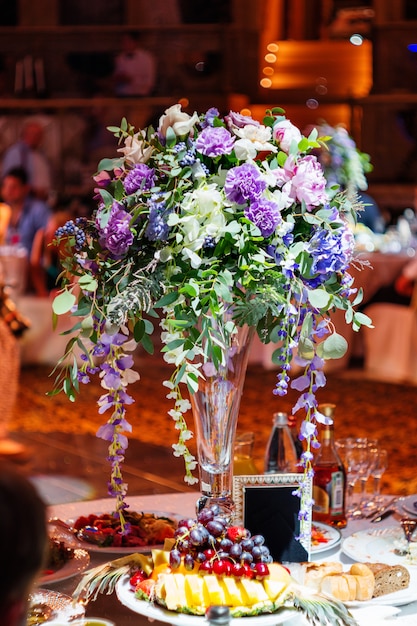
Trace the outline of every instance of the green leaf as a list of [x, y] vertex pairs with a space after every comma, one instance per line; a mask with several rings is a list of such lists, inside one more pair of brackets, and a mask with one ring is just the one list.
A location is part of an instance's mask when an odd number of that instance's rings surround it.
[[199, 387], [198, 377], [193, 373], [191, 371], [187, 376], [187, 386], [191, 394], [193, 394], [197, 392]]
[[307, 360], [312, 360], [315, 354], [313, 341], [307, 337], [301, 337], [298, 346], [298, 352], [301, 357]]
[[145, 323], [143, 319], [139, 319], [135, 324], [133, 330], [133, 335], [136, 342], [140, 343], [145, 333]]
[[65, 291], [60, 294], [56, 296], [52, 304], [52, 308], [54, 313], [61, 315], [70, 312], [76, 302], [76, 297], [71, 291]]
[[366, 326], [370, 328], [373, 328], [372, 319], [368, 316], [365, 314], [361, 312], [355, 312], [353, 318], [353, 319], [355, 326]]
[[308, 291], [308, 299], [312, 306], [318, 309], [324, 309], [328, 307], [330, 300], [331, 296], [327, 292], [327, 291], [323, 289], [318, 288], [316, 289]]
[[156, 308], [160, 308], [168, 306], [173, 303], [178, 299], [178, 293], [174, 292], [169, 292], [163, 296], [155, 303], [154, 307]]
[[96, 290], [98, 286], [97, 280], [94, 278], [89, 274], [85, 274], [79, 278], [79, 284], [80, 286], [83, 290], [92, 292], [96, 291]]
[[321, 358], [326, 359], [335, 359], [343, 357], [346, 353], [348, 348], [348, 344], [345, 338], [337, 333], [335, 332], [320, 343], [317, 348], [317, 353]]
[[148, 354], [153, 355], [154, 351], [154, 346], [151, 339], [148, 334], [144, 334], [141, 341], [141, 344], [145, 350]]

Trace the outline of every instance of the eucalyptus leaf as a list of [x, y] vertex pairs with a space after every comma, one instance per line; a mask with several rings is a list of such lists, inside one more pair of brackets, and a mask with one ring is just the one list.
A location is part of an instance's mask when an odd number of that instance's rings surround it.
[[61, 315], [70, 312], [74, 306], [76, 302], [76, 296], [71, 292], [66, 290], [61, 293], [54, 298], [52, 305], [53, 312], [57, 314], [57, 315]]
[[321, 358], [326, 359], [335, 359], [343, 357], [346, 353], [348, 348], [348, 344], [345, 338], [338, 333], [334, 332], [318, 345], [317, 349], [317, 353]]
[[307, 360], [312, 360], [315, 354], [314, 345], [313, 341], [308, 337], [300, 337], [298, 348], [298, 352], [301, 357]]
[[318, 288], [316, 289], [308, 291], [308, 300], [312, 306], [318, 309], [325, 309], [328, 307], [331, 297], [327, 292], [327, 291], [323, 289]]

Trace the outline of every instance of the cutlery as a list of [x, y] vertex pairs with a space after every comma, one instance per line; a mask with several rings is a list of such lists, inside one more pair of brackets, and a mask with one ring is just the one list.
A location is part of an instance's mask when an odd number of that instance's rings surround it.
[[392, 509], [387, 509], [381, 513], [376, 517], [375, 517], [369, 521], [371, 521], [371, 523], [378, 523], [382, 521], [388, 517], [396, 512], [396, 510], [391, 508]]
[[365, 516], [366, 519], [379, 517], [380, 515], [388, 509], [392, 507], [392, 505], [399, 499], [396, 497], [392, 497], [394, 498], [389, 499], [385, 504], [379, 507], [375, 510]]

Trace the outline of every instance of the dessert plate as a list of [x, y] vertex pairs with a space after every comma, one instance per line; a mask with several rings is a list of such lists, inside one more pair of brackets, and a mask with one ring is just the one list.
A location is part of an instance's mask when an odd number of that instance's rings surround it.
[[[170, 611], [156, 605], [136, 598], [129, 582], [129, 577], [125, 576], [119, 580], [116, 586], [116, 593], [119, 600], [122, 604], [134, 612], [148, 618], [149, 621], [157, 620], [161, 622], [169, 623], [173, 626], [204, 626], [208, 624], [205, 616], [187, 615], [187, 614]], [[257, 616], [234, 618], [230, 619], [230, 624], [236, 626], [272, 626], [284, 623], [294, 617], [294, 610], [282, 609], [275, 613]]]
[[400, 564], [413, 569], [417, 564], [417, 543], [411, 543], [412, 557], [402, 556], [395, 553], [395, 549], [404, 546], [404, 535], [402, 530], [398, 525], [384, 528], [374, 528], [357, 532], [344, 539], [340, 548], [347, 556], [356, 561], [363, 562], [374, 562], [384, 563], [388, 565], [396, 565]]
[[40, 585], [46, 585], [65, 580], [82, 572], [87, 568], [90, 562], [90, 557], [87, 551], [82, 549], [75, 549], [74, 552], [73, 558], [69, 559], [63, 566], [49, 574], [45, 574], [40, 577], [38, 581]]
[[338, 529], [320, 522], [312, 522], [311, 554], [313, 555], [324, 552], [337, 546], [341, 541], [341, 534]]

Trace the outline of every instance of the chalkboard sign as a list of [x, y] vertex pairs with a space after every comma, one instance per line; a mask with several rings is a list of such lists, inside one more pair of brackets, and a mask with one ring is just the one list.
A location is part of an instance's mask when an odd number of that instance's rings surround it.
[[[235, 520], [250, 530], [252, 534], [262, 534], [274, 560], [275, 561], [301, 562], [309, 560], [311, 544], [311, 510], [306, 519], [298, 520], [301, 500], [294, 492], [300, 487], [300, 480], [304, 478], [302, 474], [276, 474], [253, 476], [235, 476], [233, 480], [233, 497], [236, 507]], [[311, 480], [307, 485], [305, 493], [308, 499], [311, 500]]]

